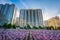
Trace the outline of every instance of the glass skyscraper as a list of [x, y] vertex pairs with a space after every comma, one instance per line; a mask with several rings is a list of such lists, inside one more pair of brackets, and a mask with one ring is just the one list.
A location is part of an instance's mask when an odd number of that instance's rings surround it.
[[26, 26], [28, 24], [31, 26], [38, 26], [36, 27], [41, 26], [43, 26], [43, 21], [42, 10], [40, 9], [21, 9], [20, 12], [20, 17], [19, 15], [20, 22], [20, 26]]
[[[15, 24], [14, 23], [16, 19], [16, 8], [14, 4], [9, 5], [11, 4], [4, 4], [6, 5], [0, 4], [0, 15], [1, 13], [0, 18], [1, 16], [0, 21], [1, 23], [0, 24], [9, 23]], [[3, 21], [4, 21], [4, 22], [3, 23]], [[6, 22], [5, 23], [5, 21], [6, 21]]]

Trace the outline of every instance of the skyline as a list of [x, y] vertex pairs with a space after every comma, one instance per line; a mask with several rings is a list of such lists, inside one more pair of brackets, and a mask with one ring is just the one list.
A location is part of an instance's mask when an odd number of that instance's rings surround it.
[[42, 9], [43, 19], [44, 20], [46, 20], [50, 18], [55, 16], [59, 16], [60, 18], [60, 14], [58, 13], [60, 13], [59, 9], [60, 11], [60, 7], [59, 3], [60, 5], [60, 0], [0, 0], [0, 4], [4, 4], [7, 3], [11, 4], [15, 4], [18, 9], [17, 13], [17, 17], [18, 17], [20, 9]]

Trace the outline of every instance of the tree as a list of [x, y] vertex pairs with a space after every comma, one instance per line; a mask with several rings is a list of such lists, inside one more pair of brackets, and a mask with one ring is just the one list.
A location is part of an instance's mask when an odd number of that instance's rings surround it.
[[39, 29], [35, 26], [33, 26], [33, 29]]
[[58, 26], [57, 29], [60, 30], [60, 26]]
[[39, 26], [39, 29], [43, 29], [43, 27]]
[[1, 28], [1, 24], [0, 26]]
[[27, 29], [31, 29], [30, 25], [28, 23], [27, 25]]
[[12, 23], [9, 24], [5, 23], [2, 27], [2, 28], [7, 29], [11, 29], [12, 28], [16, 29], [16, 26], [11, 24]]
[[16, 25], [13, 25], [12, 28], [16, 29]]
[[55, 28], [52, 26], [50, 26], [51, 31], [53, 29]]
[[9, 27], [7, 27], [8, 29], [12, 28], [11, 22], [10, 24], [6, 25]]
[[1, 27], [5, 29], [8, 28], [7, 23], [6, 23]]
[[48, 29], [46, 30], [51, 30], [51, 28], [49, 26], [44, 28]]

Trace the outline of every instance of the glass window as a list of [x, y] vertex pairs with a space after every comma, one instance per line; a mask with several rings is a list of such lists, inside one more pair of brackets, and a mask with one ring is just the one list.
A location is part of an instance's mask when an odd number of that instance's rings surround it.
[[32, 22], [32, 10], [30, 10], [30, 22]]
[[28, 23], [28, 10], [26, 10], [26, 20]]
[[11, 22], [13, 17], [14, 7], [12, 4], [10, 7], [9, 5], [9, 8], [7, 16], [8, 22]]
[[33, 20], [35, 27], [36, 25], [36, 12], [37, 11], [33, 10]]

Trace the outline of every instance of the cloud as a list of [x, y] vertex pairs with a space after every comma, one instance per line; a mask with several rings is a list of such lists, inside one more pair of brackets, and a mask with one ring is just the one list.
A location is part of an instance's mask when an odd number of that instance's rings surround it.
[[[60, 14], [56, 14], [58, 13], [58, 9], [53, 7], [49, 8], [48, 7], [47, 5], [44, 5], [32, 2], [33, 1], [29, 2], [31, 1], [27, 2], [22, 1], [24, 0], [19, 0], [20, 4], [19, 5], [18, 1], [14, 4], [18, 6], [16, 7], [22, 7], [24, 9], [31, 9], [29, 8], [34, 9], [42, 9], [43, 16], [43, 20], [47, 20], [50, 19], [50, 18], [58, 15], [60, 18]], [[4, 4], [6, 3], [13, 4], [11, 3], [15, 3], [10, 0], [0, 0], [0, 3]], [[20, 14], [18, 9], [17, 12], [17, 17], [19, 17], [19, 13]], [[46, 8], [46, 6], [47, 6], [47, 7]]]
[[5, 4], [6, 3], [5, 0], [0, 0], [0, 4], [3, 4], [1, 3]]
[[26, 3], [21, 0], [20, 1], [21, 3], [25, 9], [28, 9], [29, 7]]
[[45, 8], [43, 12], [43, 19], [46, 20], [47, 20], [53, 17], [58, 15], [57, 12], [58, 14], [58, 10], [56, 8], [52, 8], [50, 9], [46, 7]]
[[30, 7], [33, 9], [42, 9], [43, 19], [43, 20], [47, 20], [55, 16], [56, 16], [60, 15], [58, 13], [58, 9], [54, 7], [50, 7], [50, 9], [48, 6], [44, 5], [40, 5], [34, 4], [30, 4]]
[[60, 19], [60, 14], [58, 15], [59, 17]]
[[7, 3], [11, 4], [13, 3], [9, 0], [0, 0], [0, 4], [6, 4]]

